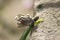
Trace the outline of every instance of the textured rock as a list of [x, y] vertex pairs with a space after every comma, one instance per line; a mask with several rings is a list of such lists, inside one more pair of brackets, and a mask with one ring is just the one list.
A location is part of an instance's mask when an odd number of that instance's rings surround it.
[[[60, 38], [60, 5], [59, 7], [60, 3], [59, 0], [41, 0], [39, 1], [38, 1], [35, 3], [40, 2], [37, 4], [39, 5], [39, 3], [42, 4], [43, 4], [42, 8], [38, 11], [37, 10], [37, 15], [39, 15], [39, 16], [44, 18], [43, 22], [41, 22], [40, 25], [39, 23], [37, 27], [39, 28], [35, 29], [37, 31], [34, 31], [30, 37], [30, 40], [60, 40], [59, 36]], [[38, 10], [37, 7], [36, 9]], [[37, 5], [36, 4], [36, 6], [37, 6]]]

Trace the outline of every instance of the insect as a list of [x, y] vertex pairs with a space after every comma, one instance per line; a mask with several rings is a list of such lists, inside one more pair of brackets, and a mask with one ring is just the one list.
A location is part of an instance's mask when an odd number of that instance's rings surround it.
[[23, 27], [24, 25], [27, 26], [31, 25], [31, 24], [33, 20], [33, 18], [27, 14], [28, 15], [23, 15], [19, 14], [14, 18], [18, 21], [17, 25], [18, 23], [19, 27]]

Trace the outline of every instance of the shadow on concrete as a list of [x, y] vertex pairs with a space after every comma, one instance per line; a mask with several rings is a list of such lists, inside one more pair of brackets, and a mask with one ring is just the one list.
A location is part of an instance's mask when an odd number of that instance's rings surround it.
[[39, 4], [37, 7], [37, 9], [44, 8], [42, 9], [47, 8], [52, 8], [50, 7], [55, 8], [60, 8], [60, 2], [55, 2], [57, 3], [51, 3]]

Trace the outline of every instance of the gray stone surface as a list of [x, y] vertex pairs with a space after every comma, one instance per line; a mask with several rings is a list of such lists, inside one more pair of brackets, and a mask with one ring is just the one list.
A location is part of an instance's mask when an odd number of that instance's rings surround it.
[[[37, 2], [39, 2], [38, 4], [38, 6], [40, 2], [40, 4], [43, 4], [42, 9], [41, 8], [38, 12], [37, 10], [37, 14], [39, 17], [43, 17], [44, 18], [43, 22], [39, 23], [37, 27], [39, 28], [35, 29], [37, 31], [34, 31], [30, 37], [30, 40], [60, 40], [59, 36], [60, 38], [60, 1], [59, 3], [60, 0], [41, 0], [39, 1], [36, 2], [36, 4], [37, 4]], [[37, 5], [34, 5], [36, 6], [37, 6]]]

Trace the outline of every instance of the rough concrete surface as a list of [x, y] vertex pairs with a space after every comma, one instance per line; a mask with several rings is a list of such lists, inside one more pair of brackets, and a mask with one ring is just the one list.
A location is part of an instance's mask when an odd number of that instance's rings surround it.
[[[41, 6], [43, 7], [39, 9], [41, 10], [37, 11], [37, 15], [39, 15], [39, 17], [43, 17], [44, 18], [43, 22], [42, 22], [38, 24], [38, 28], [34, 30], [37, 30], [33, 32], [30, 38], [30, 40], [60, 40], [60, 0], [38, 0], [36, 3], [36, 4], [39, 4], [34, 6], [38, 6], [40, 4], [44, 4]], [[38, 2], [39, 2], [40, 3], [38, 3]], [[36, 7], [36, 9], [37, 9], [37, 8]]]

